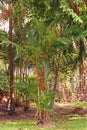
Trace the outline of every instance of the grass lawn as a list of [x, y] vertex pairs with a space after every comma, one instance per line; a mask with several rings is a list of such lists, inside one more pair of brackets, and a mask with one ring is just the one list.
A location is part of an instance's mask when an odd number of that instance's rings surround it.
[[50, 125], [44, 126], [46, 125], [42, 126], [40, 125], [39, 127], [36, 122], [36, 121], [25, 120], [23, 121], [24, 120], [20, 121], [4, 121], [0, 123], [0, 130], [87, 130], [87, 117], [85, 116], [86, 117], [81, 117], [77, 115], [73, 115], [69, 117], [59, 117], [59, 121], [58, 119], [53, 121], [51, 127], [48, 126]]
[[10, 122], [12, 121], [8, 121], [0, 123], [0, 130], [53, 130], [53, 128], [47, 128], [42, 126], [38, 126], [36, 122], [37, 121], [30, 121], [26, 120], [24, 121], [14, 121]]
[[84, 118], [80, 117], [76, 116], [78, 117], [73, 117], [69, 119], [71, 120], [66, 121], [62, 121], [62, 122], [56, 125], [58, 129], [56, 130], [87, 130], [87, 117], [82, 117]]

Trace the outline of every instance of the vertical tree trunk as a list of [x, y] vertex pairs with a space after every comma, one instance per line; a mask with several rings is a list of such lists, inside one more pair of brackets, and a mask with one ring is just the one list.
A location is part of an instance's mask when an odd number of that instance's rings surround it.
[[[58, 81], [58, 66], [55, 67], [55, 72], [54, 83], [53, 90], [55, 94], [55, 92], [57, 87]], [[52, 106], [54, 105], [55, 95], [54, 93], [54, 97], [51, 103], [51, 107]]]
[[55, 71], [54, 83], [53, 90], [54, 92], [54, 96], [52, 100], [51, 99], [50, 107], [53, 107], [54, 105], [55, 96], [55, 92], [57, 87], [58, 81], [58, 68], [59, 70], [58, 66], [56, 66]]
[[[42, 73], [41, 77], [42, 75], [41, 79], [42, 77], [42, 90], [44, 94], [46, 94], [46, 90], [45, 77], [44, 67], [43, 66], [42, 70], [41, 74]], [[47, 122], [47, 111], [46, 110], [42, 110], [41, 115], [41, 123], [43, 123]]]
[[41, 113], [40, 100], [40, 80], [38, 66], [38, 62], [36, 56], [34, 56], [35, 58], [35, 65], [34, 63], [36, 72], [37, 86], [37, 92], [38, 100], [37, 98], [38, 102], [37, 100], [38, 104], [38, 109], [36, 115], [36, 116], [38, 119], [38, 125], [41, 119]]
[[85, 48], [83, 40], [80, 40], [79, 49], [79, 57], [80, 63], [79, 67], [80, 81], [80, 86], [79, 87], [80, 91], [80, 95], [82, 92], [84, 87], [83, 82], [83, 68], [84, 70], [83, 61], [84, 61], [83, 57], [85, 52]]
[[20, 70], [19, 74], [20, 72], [20, 83], [22, 79], [22, 66], [20, 64], [19, 72]]
[[[10, 72], [10, 101], [11, 99], [10, 104], [10, 114], [14, 114], [15, 110], [14, 101], [14, 72], [13, 59], [13, 51], [12, 44], [10, 44], [9, 49], [9, 58]], [[12, 41], [12, 20], [13, 19], [9, 18], [9, 40]]]
[[44, 70], [44, 66], [42, 69], [42, 90], [45, 94], [46, 90], [45, 79]]
[[57, 66], [55, 70], [55, 74], [54, 85], [53, 90], [55, 91], [57, 87], [58, 81], [58, 68]]

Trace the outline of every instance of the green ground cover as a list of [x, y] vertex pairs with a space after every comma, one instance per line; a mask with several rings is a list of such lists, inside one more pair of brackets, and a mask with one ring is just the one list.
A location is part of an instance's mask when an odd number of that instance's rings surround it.
[[87, 117], [83, 117], [75, 116], [74, 118], [74, 116], [67, 121], [62, 121], [61, 123], [57, 124], [56, 125], [58, 129], [59, 130], [87, 130]]
[[37, 121], [32, 121], [26, 120], [24, 121], [14, 121], [10, 122], [12, 121], [8, 121], [0, 123], [0, 130], [53, 130], [53, 128], [46, 128], [45, 126], [45, 128], [42, 126], [38, 126], [36, 122]]
[[26, 120], [22, 121], [24, 120], [20, 121], [4, 121], [0, 123], [0, 130], [87, 130], [87, 118], [86, 114], [84, 117], [81, 117], [77, 115], [73, 115], [68, 117], [66, 117], [62, 116], [64, 117], [58, 117], [60, 118], [56, 120], [56, 117], [54, 121], [55, 122], [50, 122], [51, 125], [42, 125], [38, 126], [36, 121], [32, 121]]

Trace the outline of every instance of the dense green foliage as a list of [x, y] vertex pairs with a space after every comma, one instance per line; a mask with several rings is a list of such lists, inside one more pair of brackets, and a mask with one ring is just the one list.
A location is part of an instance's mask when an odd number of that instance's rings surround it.
[[[1, 3], [0, 8], [2, 11], [0, 15], [0, 19], [7, 20], [12, 20], [12, 40], [9, 39], [10, 33], [10, 28], [9, 31], [9, 35], [3, 31], [0, 31], [0, 58], [3, 59], [5, 65], [9, 64], [9, 59], [7, 58], [9, 54], [9, 45], [12, 44], [13, 54], [14, 70], [17, 72], [14, 75], [14, 85], [16, 90], [20, 96], [24, 99], [28, 100], [35, 101], [40, 112], [48, 109], [50, 102], [55, 99], [55, 91], [61, 87], [62, 94], [64, 90], [69, 92], [65, 92], [72, 95], [71, 100], [73, 100], [73, 91], [75, 95], [74, 97], [77, 99], [78, 95], [86, 87], [83, 83], [83, 76], [85, 75], [84, 70], [85, 72], [86, 67], [84, 67], [84, 61], [86, 61], [87, 55], [87, 21], [86, 23], [87, 18], [86, 13], [87, 15], [87, 6], [85, 2], [81, 0], [36, 0], [8, 0], [4, 3], [2, 0]], [[0, 82], [3, 88], [8, 81], [9, 77], [10, 73], [6, 73], [10, 68], [10, 64], [8, 70], [0, 68], [1, 75], [3, 73], [0, 77]], [[34, 80], [28, 73], [31, 67], [33, 71], [33, 75], [35, 75]], [[76, 75], [78, 79], [75, 83], [71, 83], [73, 82]], [[5, 3], [8, 4], [8, 8], [6, 9]], [[3, 81], [7, 81], [6, 83], [3, 84]], [[6, 90], [8, 86], [7, 83]]]

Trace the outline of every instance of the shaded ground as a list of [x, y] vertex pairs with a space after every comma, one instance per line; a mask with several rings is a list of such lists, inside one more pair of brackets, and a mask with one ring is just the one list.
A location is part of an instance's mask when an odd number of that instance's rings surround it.
[[61, 115], [67, 115], [74, 114], [83, 115], [87, 114], [87, 108], [80, 108], [76, 107], [75, 109], [75, 106], [70, 104], [71, 105], [67, 104], [63, 106], [62, 105], [58, 107], [60, 108], [56, 108], [55, 111], [55, 112]]
[[32, 105], [28, 111], [23, 111], [23, 107], [17, 107], [15, 111], [16, 111], [15, 115], [8, 115], [8, 113], [4, 111], [0, 111], [0, 121], [10, 120], [11, 121], [18, 120], [22, 120], [29, 119], [30, 120], [35, 119], [35, 115], [36, 111], [35, 106]]
[[[0, 121], [11, 120], [9, 121], [19, 120], [23, 120], [27, 119], [31, 120], [35, 119], [36, 109], [34, 105], [31, 105], [30, 110], [26, 111], [27, 112], [23, 111], [23, 107], [17, 107], [16, 110], [16, 114], [11, 116], [12, 115], [8, 115], [8, 113], [1, 111], [0, 112]], [[61, 115], [64, 116], [68, 116], [73, 114], [77, 114], [81, 116], [87, 116], [87, 108], [81, 109], [76, 108], [72, 105], [66, 104], [68, 105], [61, 105], [56, 107], [54, 111], [50, 113], [50, 117], [54, 116], [55, 114], [56, 116], [56, 117], [60, 115], [61, 117]]]

